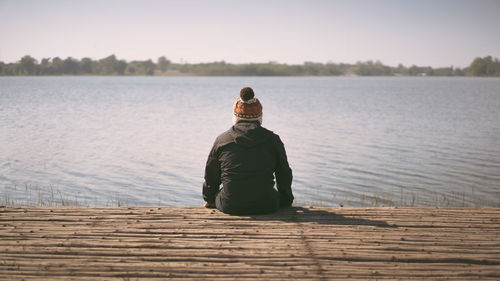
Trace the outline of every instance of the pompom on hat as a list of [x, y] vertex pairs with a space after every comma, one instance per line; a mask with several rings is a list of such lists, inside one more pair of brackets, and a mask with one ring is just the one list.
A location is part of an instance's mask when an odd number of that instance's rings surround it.
[[240, 121], [257, 121], [262, 125], [262, 106], [259, 100], [256, 98], [252, 88], [248, 87], [244, 87], [240, 92], [240, 97], [236, 99], [233, 109], [234, 113], [233, 118], [234, 125], [235, 124]]

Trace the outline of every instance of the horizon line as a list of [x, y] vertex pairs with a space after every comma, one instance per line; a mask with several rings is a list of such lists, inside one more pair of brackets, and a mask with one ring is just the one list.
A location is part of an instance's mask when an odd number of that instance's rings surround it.
[[[414, 63], [407, 65], [400, 63], [396, 65], [392, 65], [386, 64], [380, 60], [376, 59], [376, 60], [371, 59], [367, 60], [358, 60], [355, 62], [350, 63], [348, 62], [334, 62], [329, 60], [325, 62], [316, 61], [312, 61], [306, 60], [301, 63], [293, 63], [281, 62], [274, 60], [269, 60], [265, 62], [231, 62], [224, 60], [218, 60], [198, 62], [190, 62], [182, 58], [181, 58], [179, 62], [175, 62], [169, 59], [167, 56], [163, 55], [160, 56], [155, 59], [149, 58], [141, 60], [141, 59], [130, 59], [119, 58], [117, 55], [113, 54], [108, 55], [101, 58], [86, 56], [79, 58], [71, 56], [64, 57], [60, 56], [47, 57], [43, 57], [39, 59], [31, 55], [27, 54], [15, 61], [4, 61], [0, 58], [0, 63], [8, 64], [13, 63], [19, 63], [24, 56], [29, 56], [35, 59], [40, 64], [42, 59], [47, 59], [51, 60], [55, 58], [59, 58], [63, 60], [70, 58], [81, 61], [83, 59], [88, 58], [94, 61], [98, 61], [106, 58], [111, 56], [115, 56], [117, 60], [122, 60], [128, 63], [133, 62], [146, 61], [150, 60], [155, 63], [159, 58], [164, 57], [168, 60], [173, 64], [200, 64], [221, 63], [237, 65], [252, 64], [267, 64], [290, 65], [303, 65], [308, 63], [321, 64], [337, 64], [355, 65], [358, 63], [369, 63], [367, 62], [379, 63], [385, 66], [396, 67], [400, 65], [405, 66], [431, 67], [432, 68], [445, 68], [449, 67], [456, 68], [464, 68], [469, 67], [470, 63], [466, 66], [457, 66], [453, 64], [445, 66], [441, 66], [419, 65]], [[471, 63], [476, 58], [484, 58], [481, 56], [475, 56]], [[499, 59], [491, 55], [488, 55], [484, 57], [490, 56], [494, 59]]]

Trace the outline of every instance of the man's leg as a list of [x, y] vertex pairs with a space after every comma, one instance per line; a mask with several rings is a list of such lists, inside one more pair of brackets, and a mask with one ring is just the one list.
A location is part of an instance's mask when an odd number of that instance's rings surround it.
[[220, 192], [217, 194], [215, 202], [216, 208], [222, 212], [227, 214], [238, 215], [266, 214], [273, 213], [279, 210], [280, 206], [280, 201], [278, 191], [274, 190], [260, 201], [248, 206], [241, 206], [237, 208], [233, 206], [228, 206], [224, 201], [222, 197]]
[[216, 206], [217, 209], [222, 212], [225, 213], [229, 214], [229, 210], [228, 210], [223, 201], [221, 194], [221, 192], [219, 192], [216, 196], [215, 202]]

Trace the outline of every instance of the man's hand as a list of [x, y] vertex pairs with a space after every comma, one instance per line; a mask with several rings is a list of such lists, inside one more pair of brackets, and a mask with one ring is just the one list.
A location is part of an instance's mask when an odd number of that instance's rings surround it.
[[208, 202], [203, 206], [206, 208], [216, 208], [216, 207], [215, 203], [208, 203]]

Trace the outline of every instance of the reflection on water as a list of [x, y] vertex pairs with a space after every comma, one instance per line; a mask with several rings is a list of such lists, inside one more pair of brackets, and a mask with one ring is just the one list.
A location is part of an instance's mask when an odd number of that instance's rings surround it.
[[294, 174], [293, 186], [298, 205], [311, 204], [330, 206], [415, 205], [498, 206], [500, 200], [500, 79], [438, 78], [279, 78], [232, 77], [228, 78], [188, 77], [0, 77], [0, 205], [8, 199], [20, 203], [41, 204], [48, 201], [75, 201], [87, 205], [200, 205], [204, 163], [215, 137], [230, 127], [233, 102], [242, 86], [252, 86], [264, 107], [264, 126], [278, 133], [284, 142]]

